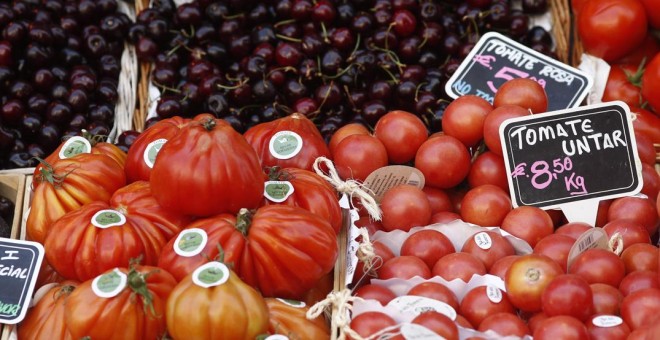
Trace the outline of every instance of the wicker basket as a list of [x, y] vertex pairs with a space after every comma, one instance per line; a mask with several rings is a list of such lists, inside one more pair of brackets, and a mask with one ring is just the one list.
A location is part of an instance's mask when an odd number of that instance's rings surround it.
[[577, 28], [569, 0], [556, 0], [550, 2], [550, 9], [553, 19], [552, 34], [555, 39], [557, 57], [563, 62], [569, 65], [574, 66], [579, 65], [581, 56], [583, 52], [583, 48], [577, 33]]

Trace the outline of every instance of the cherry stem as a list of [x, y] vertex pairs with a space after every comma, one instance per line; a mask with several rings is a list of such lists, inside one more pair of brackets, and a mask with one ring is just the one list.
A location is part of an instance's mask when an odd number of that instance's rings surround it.
[[280, 34], [275, 34], [276, 37], [280, 39], [296, 43], [299, 43], [303, 40], [296, 38], [290, 37]]

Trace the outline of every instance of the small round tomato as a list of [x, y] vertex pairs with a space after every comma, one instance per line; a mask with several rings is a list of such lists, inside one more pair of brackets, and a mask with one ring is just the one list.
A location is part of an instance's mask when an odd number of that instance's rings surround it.
[[466, 240], [461, 249], [462, 252], [470, 253], [475, 256], [483, 262], [488, 272], [493, 264], [498, 260], [506, 256], [515, 255], [515, 250], [511, 244], [499, 233], [492, 231], [483, 231], [475, 234]]
[[648, 101], [651, 106], [656, 112], [660, 112], [660, 98], [657, 94], [657, 90], [660, 85], [660, 54], [655, 54], [657, 55], [650, 60], [645, 69], [644, 75], [642, 77], [642, 95], [644, 99]]
[[617, 287], [601, 283], [596, 283], [589, 285], [592, 292], [594, 313], [601, 314], [605, 314], [618, 315], [619, 313], [621, 303], [623, 299], [623, 294], [619, 291]]
[[461, 300], [459, 312], [462, 315], [473, 325], [478, 328], [483, 320], [490, 315], [498, 313], [515, 313], [515, 309], [509, 300], [508, 295], [495, 286], [480, 286], [472, 289]]
[[603, 102], [618, 100], [622, 101], [631, 106], [641, 106], [641, 90], [640, 86], [642, 73], [636, 65], [615, 65], [617, 64], [611, 66], [606, 85], [604, 91], [602, 99]]
[[468, 253], [459, 252], [446, 255], [439, 260], [438, 260], [432, 269], [433, 276], [439, 276], [448, 281], [456, 279], [460, 279], [465, 282], [468, 282], [473, 275], [485, 275], [487, 272], [483, 262], [473, 255]]
[[445, 134], [455, 137], [468, 147], [474, 146], [483, 139], [483, 126], [486, 115], [493, 110], [493, 106], [489, 102], [482, 98], [475, 95], [464, 95], [452, 101], [445, 109], [442, 119], [442, 130]]
[[529, 110], [534, 113], [541, 113], [547, 111], [548, 101], [546, 93], [543, 87], [538, 82], [528, 78], [515, 78], [507, 81], [498, 88], [494, 98], [493, 106], [496, 108], [506, 105], [516, 105]]
[[457, 220], [461, 220], [461, 216], [459, 214], [452, 212], [444, 211], [446, 212], [439, 212], [432, 215], [430, 223], [432, 224], [439, 223], [448, 223]]
[[631, 331], [627, 324], [618, 316], [605, 314], [595, 314], [585, 323], [591, 339], [608, 340], [626, 340]]
[[642, 270], [646, 270], [658, 272], [659, 263], [658, 258], [660, 254], [658, 247], [647, 243], [637, 243], [628, 247], [622, 252], [621, 257], [624, 263], [626, 269], [626, 273], [628, 274], [635, 271]]
[[642, 177], [643, 185], [641, 193], [651, 198], [656, 197], [660, 189], [660, 176], [654, 166], [644, 163], [642, 165]]
[[589, 283], [603, 283], [618, 287], [625, 274], [625, 266], [621, 258], [609, 250], [595, 248], [589, 249], [583, 252], [576, 257], [569, 268], [568, 273], [576, 274], [582, 277]]
[[447, 340], [459, 340], [459, 333], [458, 328], [455, 322], [447, 316], [441, 313], [434, 311], [429, 311], [420, 314], [413, 319], [411, 323], [420, 325], [432, 331], [436, 334]]
[[432, 214], [447, 211], [452, 212], [454, 208], [453, 207], [451, 200], [448, 194], [443, 190], [435, 188], [429, 186], [425, 186], [422, 190], [427, 196], [427, 200], [428, 199], [431, 206]]
[[497, 276], [504, 280], [507, 272], [513, 262], [522, 255], [510, 255], [499, 259], [490, 267], [489, 274]]
[[422, 120], [417, 116], [409, 112], [399, 110], [395, 110], [387, 113], [379, 119], [374, 128], [374, 136], [378, 138], [386, 148], [389, 161], [392, 164], [403, 164], [413, 160], [418, 149], [426, 140], [428, 136], [428, 131]]
[[362, 298], [366, 300], [374, 300], [378, 301], [381, 305], [385, 306], [392, 300], [397, 296], [389, 289], [383, 286], [371, 284], [367, 284], [357, 289], [354, 293], [354, 297], [355, 296]]
[[549, 317], [541, 322], [533, 333], [533, 340], [555, 340], [559, 339], [566, 340], [581, 340], [588, 339], [589, 334], [585, 325], [578, 319], [570, 316], [562, 315]]
[[463, 198], [461, 205], [460, 214], [464, 221], [481, 226], [500, 226], [505, 217], [512, 209], [511, 200], [509, 195], [499, 187], [492, 185], [483, 185], [469, 190]]
[[471, 188], [486, 184], [491, 184], [499, 187], [507, 193], [509, 190], [506, 169], [502, 156], [490, 151], [486, 151], [478, 156], [474, 161], [468, 175], [468, 183]]
[[351, 123], [343, 126], [336, 130], [333, 134], [328, 144], [329, 149], [334, 158], [336, 148], [339, 143], [345, 138], [350, 135], [357, 134], [366, 135], [370, 134], [368, 129], [362, 124], [358, 123]]
[[426, 195], [422, 190], [414, 186], [405, 184], [401, 184], [387, 190], [382, 197], [380, 204], [382, 212], [382, 224], [384, 229], [388, 231], [397, 230], [409, 231], [412, 227], [425, 226], [429, 224], [432, 213], [430, 204]]
[[589, 224], [581, 222], [571, 222], [563, 225], [556, 229], [555, 229], [554, 233], [569, 236], [575, 240], [580, 237], [583, 233], [592, 228]]
[[482, 321], [478, 328], [479, 332], [494, 331], [499, 335], [504, 337], [508, 336], [523, 337], [532, 333], [526, 323], [515, 314], [506, 312], [501, 312], [489, 315], [484, 319]]
[[623, 244], [622, 246], [624, 250], [632, 245], [639, 243], [643, 243], [650, 244], [651, 240], [646, 229], [638, 223], [638, 222], [626, 219], [616, 219], [606, 224], [603, 229], [611, 239], [617, 233], [622, 239]]
[[458, 299], [456, 295], [453, 291], [442, 284], [430, 281], [426, 281], [418, 284], [411, 288], [406, 294], [406, 295], [427, 297], [436, 300], [443, 302], [447, 304], [457, 311], [459, 307]]
[[530, 206], [521, 206], [514, 209], [507, 214], [501, 224], [501, 229], [527, 242], [533, 248], [542, 239], [547, 236], [552, 234], [554, 230], [553, 222], [549, 215], [543, 210], [539, 208]]
[[655, 165], [655, 161], [656, 155], [655, 148], [651, 139], [646, 132], [636, 131], [635, 136], [638, 154], [641, 161], [646, 164], [653, 166]]
[[621, 316], [629, 327], [633, 330], [646, 326], [647, 326], [656, 321], [658, 312], [660, 309], [660, 289], [656, 288], [648, 288], [636, 291], [623, 298], [621, 305]]
[[[638, 107], [631, 107], [630, 110], [634, 114], [635, 118], [633, 121], [633, 127], [635, 132], [643, 132], [656, 144], [660, 143], [660, 117], [653, 113], [648, 110]], [[660, 109], [655, 109], [656, 113]]]
[[371, 172], [388, 164], [388, 160], [386, 148], [378, 138], [368, 135], [355, 134], [345, 137], [336, 147], [334, 157], [334, 161], [338, 172], [341, 178], [346, 179], [350, 178], [360, 181], [364, 181]]
[[537, 312], [527, 317], [527, 324], [530, 329], [531, 333], [533, 334], [541, 323], [541, 322], [545, 320], [549, 317], [542, 312]]
[[466, 146], [454, 137], [446, 135], [441, 135], [437, 137], [430, 138], [420, 146], [415, 157], [415, 167], [421, 171], [425, 177], [426, 185], [441, 189], [445, 189], [453, 187], [462, 182], [468, 175], [471, 164], [471, 158]]
[[383, 265], [382, 264], [395, 257], [394, 253], [385, 245], [381, 242], [375, 240], [372, 244], [374, 249], [375, 257], [372, 262], [370, 267], [364, 267], [367, 265], [362, 261], [358, 261], [354, 275], [353, 280], [353, 284], [357, 284], [359, 282], [364, 282], [367, 276], [376, 276], [376, 269]]
[[657, 273], [652, 271], [643, 271], [635, 271], [628, 274], [624, 277], [619, 286], [619, 289], [624, 296], [627, 296], [633, 292], [643, 289], [650, 288], [660, 288], [660, 284], [659, 282]]
[[431, 278], [431, 271], [424, 261], [417, 257], [413, 256], [398, 256], [387, 261], [377, 270], [378, 278], [384, 280], [392, 278], [410, 279], [416, 276], [426, 279]]
[[542, 306], [542, 293], [554, 278], [563, 273], [562, 269], [557, 263], [547, 256], [538, 254], [528, 254], [522, 256], [512, 263], [505, 277], [505, 285], [508, 296], [513, 305], [526, 312], [536, 312], [541, 310]]
[[400, 250], [400, 255], [409, 255], [418, 257], [424, 261], [430, 269], [441, 258], [446, 255], [455, 252], [455, 249], [448, 237], [436, 230], [430, 229], [424, 229], [416, 232], [409, 236], [403, 243]]
[[504, 105], [495, 109], [488, 114], [484, 122], [484, 142], [490, 151], [498, 155], [502, 156], [503, 154], [499, 132], [499, 129], [502, 122], [510, 118], [523, 117], [531, 114], [528, 110], [516, 105]]
[[536, 244], [532, 253], [544, 255], [550, 258], [554, 261], [561, 267], [563, 272], [566, 272], [567, 268], [568, 255], [572, 246], [576, 240], [569, 236], [561, 234], [553, 234], [544, 238]]
[[542, 310], [548, 316], [565, 315], [572, 316], [580, 320], [585, 321], [593, 312], [593, 295], [589, 283], [580, 276], [572, 274], [563, 274], [554, 278], [546, 288], [542, 295]]
[[385, 313], [374, 311], [368, 311], [370, 312], [365, 312], [358, 315], [353, 318], [350, 323], [350, 328], [362, 337], [367, 338], [371, 335], [385, 328], [395, 326], [397, 322]]

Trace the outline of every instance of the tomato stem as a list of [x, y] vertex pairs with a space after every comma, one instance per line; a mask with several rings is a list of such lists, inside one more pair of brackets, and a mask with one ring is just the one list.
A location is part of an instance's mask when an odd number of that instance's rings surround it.
[[147, 307], [153, 316], [157, 316], [155, 309], [153, 305], [153, 296], [149, 291], [147, 287], [146, 279], [151, 273], [142, 274], [136, 270], [134, 266], [132, 266], [128, 274], [128, 278], [127, 283], [133, 293], [139, 295], [142, 299], [144, 312], [147, 313]]
[[56, 188], [60, 187], [68, 175], [74, 171], [75, 171], [76, 167], [74, 167], [63, 174], [56, 174], [56, 171], [51, 164], [42, 159], [38, 157], [34, 157], [42, 166], [40, 169], [40, 173], [36, 177], [37, 182], [47, 182], [51, 184]]
[[206, 118], [208, 119], [204, 119], [202, 123], [203, 127], [208, 131], [210, 131], [214, 129], [217, 123], [216, 123], [215, 119], [211, 118]]
[[275, 166], [271, 167], [267, 167], [268, 175], [269, 180], [274, 181], [286, 181], [291, 180], [293, 176], [287, 171], [278, 166]]
[[249, 210], [245, 208], [241, 208], [237, 216], [236, 229], [241, 232], [246, 237], [252, 220], [253, 214]]
[[525, 277], [530, 281], [536, 282], [537, 281], [540, 279], [541, 274], [540, 270], [539, 270], [535, 268], [529, 268], [526, 272]]

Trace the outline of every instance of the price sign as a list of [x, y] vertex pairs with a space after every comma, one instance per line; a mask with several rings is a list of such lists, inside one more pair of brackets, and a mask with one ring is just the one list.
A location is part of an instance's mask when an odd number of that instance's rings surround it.
[[484, 34], [448, 81], [445, 87], [447, 94], [454, 98], [469, 94], [479, 96], [492, 103], [497, 90], [504, 82], [516, 78], [528, 78], [536, 81], [545, 89], [548, 99], [548, 111], [560, 110], [578, 106], [586, 96], [592, 85], [591, 80], [584, 72], [546, 56], [495, 32], [489, 32]]
[[43, 246], [35, 242], [24, 241], [8, 239], [0, 239], [0, 323], [15, 324], [21, 321], [25, 316], [30, 302], [44, 254]]
[[565, 207], [570, 203], [588, 201], [592, 206], [600, 200], [614, 198], [638, 193], [642, 188], [641, 165], [638, 155], [628, 106], [622, 102], [611, 102], [595, 105], [516, 118], [505, 121], [500, 128], [500, 133], [513, 206], [527, 205], [548, 208], [561, 207], [566, 212]]

